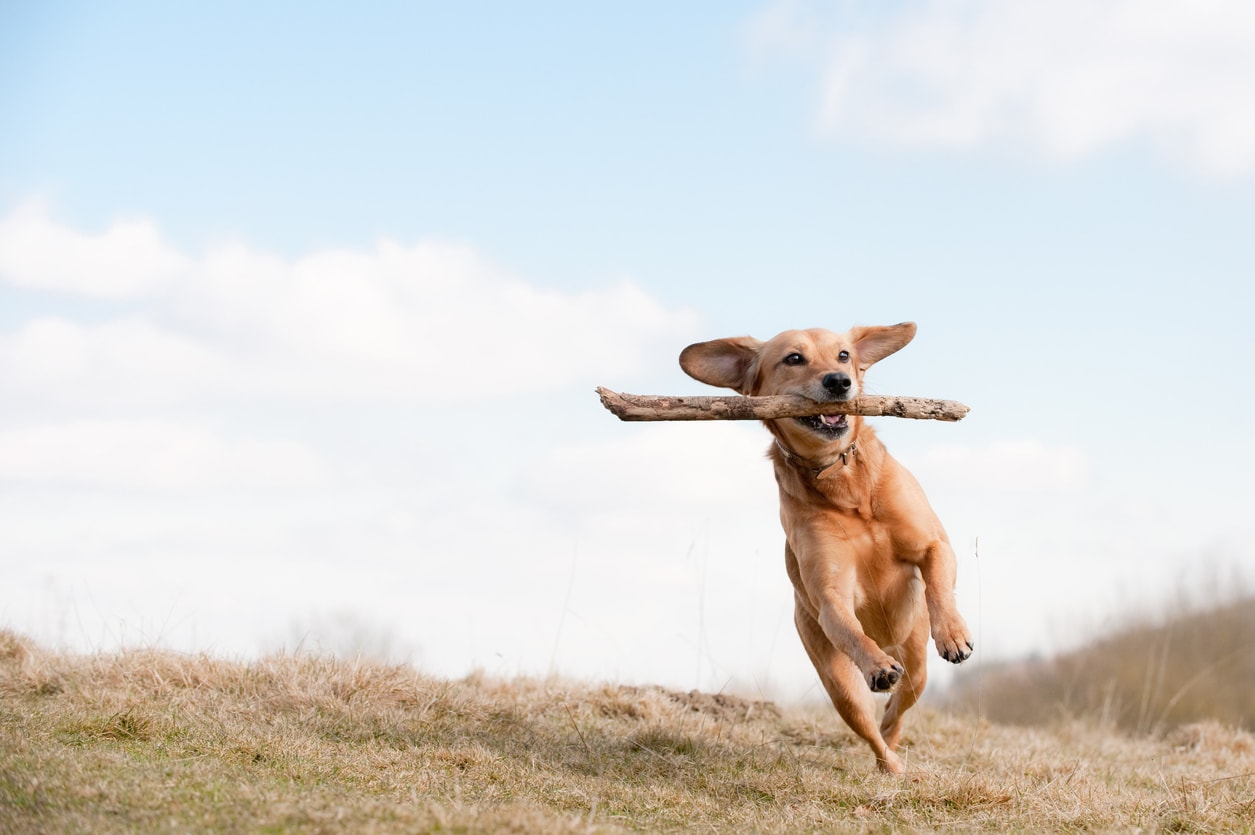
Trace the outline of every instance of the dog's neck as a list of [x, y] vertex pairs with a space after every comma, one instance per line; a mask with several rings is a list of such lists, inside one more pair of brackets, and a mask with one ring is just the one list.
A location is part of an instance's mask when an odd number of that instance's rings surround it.
[[883, 466], [885, 451], [872, 428], [860, 423], [854, 425], [839, 451], [812, 458], [788, 449], [784, 441], [773, 431], [776, 442], [768, 455], [775, 465], [776, 477], [784, 501], [797, 501], [806, 496], [821, 496], [823, 501], [843, 510], [871, 516], [873, 510], [870, 500]]
[[784, 459], [794, 467], [809, 474], [811, 478], [818, 480], [832, 474], [832, 470], [852, 466], [854, 458], [857, 452], [857, 443], [854, 439], [843, 449], [834, 455], [818, 461], [800, 456], [787, 448], [777, 436], [775, 442], [776, 446]]

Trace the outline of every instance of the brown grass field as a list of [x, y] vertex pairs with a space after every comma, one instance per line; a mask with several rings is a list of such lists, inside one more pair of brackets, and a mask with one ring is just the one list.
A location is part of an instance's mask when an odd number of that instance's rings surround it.
[[1255, 732], [1255, 597], [1242, 597], [1200, 607], [1183, 600], [1162, 607], [1159, 614], [1128, 615], [1121, 626], [1081, 647], [1054, 657], [1034, 661], [985, 665], [978, 678], [965, 670], [948, 696], [950, 708], [971, 710], [993, 721], [1036, 726], [1051, 718], [1090, 717], [1132, 734], [1163, 735], [1184, 724], [1207, 719]]
[[747, 832], [887, 831], [1112, 831], [1255, 832], [1255, 735], [1214, 721], [1189, 722], [1157, 734], [1120, 732], [1112, 723], [1074, 716], [1036, 727], [993, 724], [981, 718], [921, 709], [911, 717], [905, 747], [908, 776], [897, 778], [876, 773], [869, 753], [827, 706], [783, 710], [770, 703], [716, 694], [550, 680], [437, 680], [404, 666], [281, 654], [250, 663], [148, 650], [105, 655], [51, 653], [10, 632], [0, 632], [0, 832], [616, 832], [625, 830]]

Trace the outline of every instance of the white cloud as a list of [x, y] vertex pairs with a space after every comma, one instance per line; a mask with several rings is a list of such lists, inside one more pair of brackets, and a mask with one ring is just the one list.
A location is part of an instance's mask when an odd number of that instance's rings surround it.
[[[688, 559], [692, 510], [676, 492], [663, 520], [631, 513], [647, 500], [659, 465], [640, 459], [657, 452], [668, 469], [711, 460], [711, 450], [650, 446], [631, 426], [607, 449], [616, 464], [635, 470], [580, 482], [580, 460], [603, 451], [585, 440], [615, 426], [591, 392], [595, 383], [625, 384], [675, 366], [676, 351], [697, 335], [695, 315], [666, 308], [629, 279], [567, 291], [538, 286], [497, 265], [469, 246], [435, 241], [322, 251], [287, 259], [236, 244], [194, 255], [177, 252], [148, 224], [113, 226], [93, 237], [50, 220], [42, 206], [25, 206], [0, 220], [0, 240], [21, 243], [0, 277], [0, 293], [21, 286], [0, 335], [0, 505], [0, 559], [12, 582], [0, 585], [0, 622], [56, 640], [152, 637], [186, 648], [248, 652], [262, 637], [318, 611], [366, 611], [397, 627], [442, 672], [457, 673], [501, 657], [533, 673], [555, 658], [553, 637], [571, 607], [563, 646], [580, 655], [563, 669], [612, 675], [632, 664], [667, 670], [678, 623], [689, 631], [698, 624], [688, 607], [702, 578]], [[175, 254], [133, 275], [91, 272], [96, 256], [129, 251]], [[597, 502], [629, 509], [616, 519], [592, 518], [578, 491], [598, 491]], [[568, 485], [521, 473], [528, 461], [559, 465]], [[583, 592], [565, 593], [575, 546], [581, 548]], [[652, 529], [651, 548], [624, 532], [645, 525]], [[653, 613], [648, 648], [640, 644], [642, 613]], [[605, 635], [618, 636], [620, 654], [596, 650]], [[62, 270], [61, 254], [75, 248], [87, 253]], [[39, 588], [59, 590], [41, 604]]]
[[[558, 449], [522, 476], [524, 489], [534, 500], [576, 515], [605, 513], [615, 507], [626, 508], [637, 517], [684, 507], [686, 514], [721, 512], [735, 517], [754, 507], [771, 507], [777, 496], [771, 468], [766, 456], [771, 436], [755, 422], [714, 422], [695, 424], [629, 424], [610, 440], [573, 442]], [[762, 514], [776, 527], [773, 511]], [[611, 504], [604, 500], [610, 494], [616, 498]]]
[[1242, 0], [1181, 3], [1170, 0], [1121, 0], [1099, 3], [1077, 0], [1001, 4], [992, 0], [933, 0], [898, 5], [873, 16], [868, 5], [844, 4], [823, 20], [811, 7], [789, 2], [776, 2], [753, 20], [750, 33], [757, 48], [801, 52], [823, 63], [819, 126], [827, 135], [916, 147], [971, 148], [992, 145], [1026, 147], [1047, 157], [1065, 159], [1098, 152], [1117, 143], [1147, 139], [1169, 157], [1212, 177], [1255, 175], [1255, 6]]
[[1091, 486], [1092, 466], [1081, 448], [1069, 446], [1051, 447], [1036, 439], [996, 440], [980, 446], [944, 445], [934, 447], [917, 460], [910, 462], [911, 469], [934, 490], [988, 491], [995, 494], [1062, 493], [1082, 490]]
[[205, 394], [231, 388], [242, 369], [230, 367], [230, 357], [214, 346], [158, 325], [144, 315], [127, 315], [101, 323], [82, 323], [63, 316], [41, 316], [28, 320], [10, 334], [0, 334], [0, 391], [8, 396], [10, 404], [69, 406], [96, 408], [120, 405], [133, 410], [163, 403], [200, 401]]
[[117, 491], [151, 490], [262, 489], [306, 489], [325, 485], [330, 475], [325, 464], [301, 444], [285, 439], [228, 439], [205, 427], [182, 425], [154, 419], [84, 420], [46, 424], [0, 432], [0, 484], [9, 483], [101, 488]]
[[38, 202], [30, 202], [16, 209], [0, 223], [0, 279], [19, 286], [91, 298], [115, 299], [132, 297], [149, 292], [187, 269], [187, 260], [161, 238], [154, 224], [145, 220], [118, 220], [102, 233], [94, 235], [64, 228], [49, 217], [47, 207]]
[[162, 240], [151, 223], [116, 224], [93, 238], [49, 220], [45, 208], [30, 203], [0, 221], [0, 281], [87, 298], [112, 296], [126, 308], [115, 318], [98, 323], [53, 316], [25, 322], [14, 332], [0, 335], [0, 397], [13, 393], [27, 405], [80, 398], [85, 402], [147, 403], [196, 396], [367, 398], [416, 403], [454, 399], [479, 401], [514, 394], [550, 391], [595, 378], [620, 379], [674, 360], [674, 349], [694, 333], [697, 317], [685, 311], [668, 310], [626, 278], [572, 293], [534, 286], [485, 258], [468, 246], [428, 240], [409, 246], [386, 240], [365, 251], [328, 250], [290, 261], [238, 245], [224, 246], [197, 257], [180, 254]]

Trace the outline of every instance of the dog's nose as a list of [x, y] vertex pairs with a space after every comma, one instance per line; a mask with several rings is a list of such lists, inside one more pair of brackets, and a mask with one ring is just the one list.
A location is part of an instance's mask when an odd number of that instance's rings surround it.
[[849, 375], [843, 372], [833, 372], [825, 375], [822, 379], [822, 383], [825, 388], [834, 394], [841, 395], [848, 393], [852, 385], [852, 381]]

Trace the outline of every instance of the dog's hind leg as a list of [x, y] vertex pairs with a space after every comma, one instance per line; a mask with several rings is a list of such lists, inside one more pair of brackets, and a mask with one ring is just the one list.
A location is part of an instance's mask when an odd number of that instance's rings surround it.
[[847, 725], [871, 747], [882, 770], [892, 773], [901, 773], [905, 770], [900, 760], [882, 735], [875, 718], [876, 704], [863, 673], [851, 658], [835, 649], [824, 633], [820, 625], [799, 602], [795, 609], [795, 623], [804, 646], [834, 706]]
[[901, 646], [900, 660], [905, 670], [903, 677], [890, 698], [880, 725], [880, 733], [891, 751], [897, 751], [902, 733], [904, 715], [918, 700], [924, 691], [927, 678], [927, 644], [929, 635], [927, 622], [921, 618], [912, 633]]

